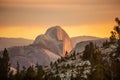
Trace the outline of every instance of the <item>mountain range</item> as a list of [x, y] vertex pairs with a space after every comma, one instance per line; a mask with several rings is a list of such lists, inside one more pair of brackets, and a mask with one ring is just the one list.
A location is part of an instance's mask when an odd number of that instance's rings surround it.
[[31, 44], [33, 41], [33, 40], [21, 38], [10, 38], [0, 37], [0, 50], [3, 50], [5, 48], [9, 48], [15, 46], [22, 46]]
[[[21, 38], [12, 38], [0, 37], [0, 50], [3, 50], [4, 48], [8, 48], [16, 46], [23, 46], [31, 44], [35, 41], [34, 40]], [[76, 44], [80, 42], [91, 40], [97, 40], [102, 38], [91, 36], [77, 36], [75, 37], [71, 37], [71, 39], [73, 47], [75, 47]]]
[[71, 40], [74, 47], [75, 47], [76, 44], [83, 41], [93, 40], [97, 40], [102, 38], [91, 36], [75, 36], [77, 37], [72, 37]]
[[[79, 52], [84, 50], [84, 46], [88, 44], [90, 41], [94, 42], [98, 44], [101, 44], [102, 41], [103, 43], [105, 39], [97, 38], [98, 37], [85, 36], [81, 36], [70, 38], [66, 32], [59, 26], [55, 26], [48, 29], [45, 34], [42, 34], [38, 35], [34, 41], [33, 40], [29, 40], [20, 38], [0, 38], [0, 40], [1, 46], [0, 44], [1, 49], [5, 48], [6, 47], [9, 53], [11, 66], [14, 68], [16, 67], [18, 61], [19, 65], [20, 63], [20, 68], [24, 67], [22, 66], [28, 67], [32, 65], [36, 65], [37, 63], [44, 66], [49, 65], [51, 61], [53, 62], [60, 58], [65, 56], [67, 52], [68, 53], [71, 52], [75, 50]], [[2, 52], [2, 51], [0, 52], [1, 54]]]
[[[17, 61], [20, 65], [20, 68], [24, 67], [22, 66], [28, 67], [32, 65], [34, 65], [38, 63], [40, 65], [46, 66], [47, 65], [52, 61], [54, 62], [55, 61], [62, 56], [65, 56], [66, 51], [69, 52], [71, 51], [73, 47], [72, 44], [71, 40], [67, 34], [62, 28], [58, 26], [55, 26], [50, 28], [45, 32], [47, 33], [37, 36], [36, 39], [31, 44], [23, 46], [16, 46], [8, 48], [7, 49], [9, 53], [11, 66], [15, 68], [16, 66]], [[2, 51], [1, 52], [2, 54]]]

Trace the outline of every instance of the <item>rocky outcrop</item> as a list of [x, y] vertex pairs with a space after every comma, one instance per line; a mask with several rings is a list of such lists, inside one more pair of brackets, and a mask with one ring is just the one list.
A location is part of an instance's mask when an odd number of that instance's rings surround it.
[[47, 30], [45, 34], [43, 35], [38, 36], [35, 40], [33, 44], [39, 44], [40, 46], [46, 48], [44, 49], [48, 49], [53, 52], [59, 54], [57, 55], [64, 56], [67, 50], [67, 52], [68, 52], [72, 50], [73, 46], [72, 48], [72, 44], [71, 40], [65, 31], [59, 26], [54, 26], [56, 27], [53, 27]]
[[35, 65], [37, 63], [40, 65], [44, 65], [44, 66], [49, 64], [51, 61], [55, 61], [56, 60], [62, 56], [64, 56], [66, 51], [68, 51], [68, 52], [72, 50], [72, 44], [71, 40], [67, 34], [63, 29], [58, 26], [54, 26], [56, 27], [51, 27], [51, 28], [47, 30], [45, 34], [37, 36], [37, 37], [33, 43], [27, 46], [20, 46], [16, 47], [8, 48], [8, 50], [10, 57], [10, 62], [12, 67], [15, 68], [18, 61], [20, 65], [20, 68], [24, 67], [23, 66], [27, 67], [31, 65]]

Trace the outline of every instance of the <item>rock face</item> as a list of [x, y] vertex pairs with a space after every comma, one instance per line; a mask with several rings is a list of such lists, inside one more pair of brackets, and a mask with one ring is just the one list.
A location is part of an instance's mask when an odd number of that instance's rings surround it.
[[[103, 42], [104, 42], [109, 39], [105, 38], [101, 38], [97, 40], [92, 40], [84, 41], [77, 43], [73, 50], [70, 52], [74, 52], [75, 50], [76, 53], [80, 53], [84, 51], [86, 45], [87, 45], [91, 42], [93, 42], [95, 44], [97, 45], [95, 46], [102, 47]], [[70, 55], [70, 54], [69, 53], [69, 55]]]
[[47, 30], [45, 34], [41, 35], [38, 36], [33, 43], [27, 46], [20, 46], [16, 47], [8, 48], [8, 50], [10, 57], [10, 62], [13, 68], [14, 67], [15, 68], [18, 61], [20, 65], [20, 68], [24, 67], [23, 66], [27, 67], [31, 65], [35, 65], [37, 63], [40, 65], [48, 65], [51, 61], [55, 61], [56, 60], [62, 56], [64, 56], [66, 51], [68, 51], [68, 52], [72, 50], [72, 44], [71, 40], [64, 30], [59, 27], [60, 26], [57, 26], [53, 27]]
[[8, 51], [10, 55], [10, 62], [13, 68], [14, 67], [15, 68], [16, 67], [16, 63], [19, 62], [20, 66], [21, 69], [23, 66], [28, 67], [31, 65], [35, 65], [37, 62], [39, 65], [43, 65], [43, 66], [47, 65], [52, 61], [54, 61], [58, 59], [59, 58], [61, 57], [52, 52], [46, 49], [40, 48], [39, 46], [35, 45], [28, 45], [30, 46], [25, 46], [15, 47], [9, 48]]
[[53, 27], [47, 30], [45, 34], [43, 35], [38, 36], [35, 40], [33, 44], [38, 44], [42, 47], [46, 49], [48, 49], [53, 52], [59, 54], [57, 55], [64, 56], [67, 50], [67, 52], [68, 52], [72, 50], [73, 47], [72, 46], [71, 40], [67, 34], [64, 30], [59, 27], [61, 26], [56, 26], [54, 27]]

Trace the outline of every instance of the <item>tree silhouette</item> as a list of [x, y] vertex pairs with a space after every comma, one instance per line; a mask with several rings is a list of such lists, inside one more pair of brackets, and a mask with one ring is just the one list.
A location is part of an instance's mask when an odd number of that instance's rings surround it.
[[[115, 24], [114, 30], [113, 30], [111, 35], [112, 37], [114, 33], [114, 37], [113, 38], [117, 41], [115, 43], [117, 46], [116, 50], [114, 54], [115, 54], [115, 56], [110, 56], [110, 65], [111, 79], [114, 80], [119, 80], [120, 78], [120, 68], [119, 70], [120, 66], [120, 59], [119, 61], [120, 55], [120, 22], [119, 18], [115, 18], [115, 20], [117, 24], [116, 26]], [[110, 54], [112, 55], [112, 53]], [[111, 38], [110, 37], [110, 39], [111, 39]]]
[[8, 77], [10, 70], [9, 58], [7, 49], [5, 48], [2, 54], [2, 57], [0, 57], [0, 79], [3, 80], [8, 80], [8, 79], [9, 75]]
[[119, 42], [120, 40], [120, 22], [119, 18], [115, 18], [115, 20], [117, 24], [116, 26], [115, 24], [113, 31], [111, 31], [110, 41], [114, 43], [117, 42]]
[[45, 73], [42, 67], [43, 66], [41, 66], [37, 64], [36, 66], [37, 70], [36, 80], [43, 80], [44, 75]]

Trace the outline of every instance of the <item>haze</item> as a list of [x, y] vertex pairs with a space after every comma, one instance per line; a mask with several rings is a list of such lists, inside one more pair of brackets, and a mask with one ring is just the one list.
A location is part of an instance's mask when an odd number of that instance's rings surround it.
[[114, 21], [115, 16], [120, 18], [120, 0], [0, 0], [0, 37], [21, 37], [30, 39], [34, 39], [37, 35], [42, 34], [47, 30], [47, 28], [57, 25], [61, 26], [69, 35], [70, 37], [84, 35], [94, 36], [101, 37], [109, 37], [110, 34], [109, 33], [112, 29], [115, 24]]

